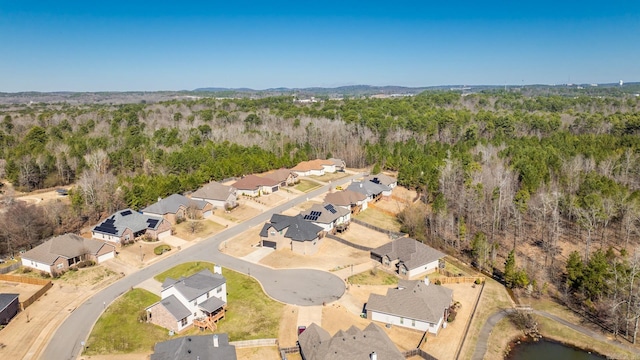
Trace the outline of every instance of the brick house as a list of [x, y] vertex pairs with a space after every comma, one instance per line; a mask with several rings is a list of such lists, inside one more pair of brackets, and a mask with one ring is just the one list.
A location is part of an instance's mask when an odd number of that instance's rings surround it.
[[162, 240], [166, 237], [171, 235], [171, 223], [162, 217], [142, 214], [129, 209], [125, 209], [115, 213], [97, 225], [92, 230], [92, 238], [100, 240], [104, 240], [120, 246], [124, 243], [131, 242], [141, 237], [146, 236], [152, 239]]
[[278, 214], [273, 214], [269, 222], [264, 225], [260, 233], [261, 242], [261, 246], [277, 249], [289, 248], [296, 253], [306, 255], [311, 255], [316, 253], [320, 245], [320, 242], [324, 234], [322, 227], [305, 220], [302, 215], [289, 216]]

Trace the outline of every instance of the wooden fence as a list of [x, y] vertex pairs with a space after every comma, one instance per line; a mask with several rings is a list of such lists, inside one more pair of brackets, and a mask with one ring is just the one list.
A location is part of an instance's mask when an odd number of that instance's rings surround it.
[[460, 358], [462, 349], [463, 349], [466, 339], [467, 339], [470, 326], [474, 319], [478, 306], [480, 300], [485, 286], [485, 282], [483, 280], [482, 286], [478, 295], [475, 300], [473, 308], [470, 319], [467, 322], [465, 326], [464, 334], [460, 342], [455, 355], [454, 359], [458, 360]]
[[485, 279], [485, 277], [439, 277], [435, 279], [436, 283], [438, 281], [442, 284], [450, 284], [471, 283], [475, 283], [477, 279], [478, 281], [479, 279], [481, 283], [484, 283]]
[[345, 245], [355, 248], [359, 250], [368, 251], [372, 250], [374, 248], [363, 246], [364, 245], [355, 244], [337, 236], [332, 234], [327, 234], [326, 237], [333, 240], [337, 241]]
[[393, 238], [398, 238], [407, 236], [407, 234], [400, 232], [396, 232], [386, 229], [381, 228], [363, 221], [353, 218], [350, 221], [357, 224], [371, 229], [388, 235]]
[[278, 343], [277, 339], [273, 338], [274, 339], [257, 339], [253, 340], [235, 341], [229, 342], [230, 345], [234, 345], [238, 348], [257, 347], [264, 346], [274, 346], [278, 345]]
[[54, 284], [49, 280], [26, 277], [17, 276], [13, 275], [0, 274], [0, 280], [30, 284], [35, 285], [42, 285], [44, 286], [27, 299], [20, 302], [20, 306], [22, 311], [32, 304], [47, 292]]
[[405, 358], [409, 358], [415, 356], [419, 356], [423, 359], [428, 360], [436, 360], [438, 359], [430, 355], [423, 350], [421, 349], [413, 349], [403, 352], [402, 354]]

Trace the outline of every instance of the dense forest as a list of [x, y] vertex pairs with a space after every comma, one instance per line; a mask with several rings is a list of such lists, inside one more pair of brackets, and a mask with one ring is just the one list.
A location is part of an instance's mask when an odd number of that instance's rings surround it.
[[[634, 250], [639, 243], [640, 199], [640, 97], [612, 91], [602, 96], [589, 91], [568, 96], [550, 94], [530, 95], [519, 90], [491, 91], [464, 95], [459, 92], [431, 92], [397, 98], [325, 100], [301, 104], [289, 96], [254, 99], [222, 99], [211, 98], [117, 105], [98, 104], [72, 105], [64, 103], [49, 104], [7, 105], [0, 107], [0, 175], [22, 191], [73, 184], [71, 209], [33, 209], [17, 202], [5, 201], [6, 210], [0, 216], [0, 253], [4, 253], [36, 243], [53, 232], [78, 231], [84, 222], [91, 223], [125, 205], [138, 209], [172, 193], [190, 191], [206, 182], [288, 166], [313, 158], [340, 157], [352, 168], [375, 166], [398, 173], [399, 184], [419, 190], [422, 199], [398, 215], [405, 231], [414, 237], [465, 259], [489, 273], [497, 270], [511, 287], [521, 287], [537, 295], [552, 287], [563, 301], [597, 318], [613, 331], [635, 339], [640, 317], [640, 287], [636, 283], [640, 263]], [[37, 222], [26, 235], [11, 224], [18, 212]]]

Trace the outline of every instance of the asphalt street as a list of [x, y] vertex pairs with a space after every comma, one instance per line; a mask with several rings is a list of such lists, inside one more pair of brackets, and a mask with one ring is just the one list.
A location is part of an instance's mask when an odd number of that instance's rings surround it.
[[284, 303], [306, 306], [319, 305], [337, 300], [344, 294], [345, 286], [343, 280], [328, 272], [311, 269], [272, 269], [218, 252], [219, 244], [269, 220], [272, 214], [281, 212], [328, 191], [330, 186], [341, 185], [362, 175], [358, 174], [334, 181], [329, 185], [325, 185], [309, 193], [302, 195], [198, 243], [182, 250], [167, 258], [152, 264], [123, 278], [97, 293], [73, 311], [55, 332], [39, 358], [47, 360], [77, 359], [93, 326], [106, 307], [118, 297], [138, 284], [176, 265], [190, 261], [208, 261], [251, 276], [257, 279], [269, 296]]

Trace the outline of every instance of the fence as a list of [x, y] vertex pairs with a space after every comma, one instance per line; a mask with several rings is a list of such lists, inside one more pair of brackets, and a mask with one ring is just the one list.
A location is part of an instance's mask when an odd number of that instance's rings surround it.
[[456, 351], [455, 360], [459, 359], [463, 347], [466, 339], [467, 339], [470, 326], [474, 319], [479, 302], [482, 296], [485, 284], [483, 280], [482, 286], [474, 304], [470, 319], [469, 320], [466, 324], [465, 327], [464, 334]]
[[237, 341], [229, 342], [230, 345], [234, 345], [238, 348], [255, 347], [266, 346], [273, 346], [278, 345], [278, 343], [277, 339], [273, 338], [274, 339], [261, 339], [251, 340]]
[[439, 284], [452, 284], [469, 283], [473, 283], [477, 281], [475, 280], [480, 280], [481, 283], [484, 283], [485, 279], [485, 277], [439, 277], [435, 279], [441, 283]]
[[21, 262], [18, 261], [18, 262], [8, 266], [0, 268], [0, 274], [5, 274], [9, 272], [13, 271], [17, 269], [21, 266]]
[[405, 358], [409, 358], [415, 356], [419, 356], [424, 359], [427, 360], [436, 360], [438, 359], [430, 355], [421, 349], [413, 349], [403, 352], [402, 354]]
[[400, 232], [396, 232], [386, 229], [381, 228], [376, 226], [357, 219], [353, 218], [350, 220], [355, 223], [373, 230], [384, 233], [392, 237], [398, 238], [407, 236], [407, 234]]
[[25, 309], [46, 293], [53, 285], [52, 281], [47, 280], [34, 278], [24, 277], [12, 275], [0, 274], [0, 280], [30, 284], [35, 285], [42, 285], [44, 286], [27, 299], [20, 302], [21, 311]]
[[279, 348], [280, 356], [281, 356], [281, 360], [287, 360], [287, 354], [290, 354], [299, 353], [300, 351], [299, 347], [289, 347], [287, 348]]
[[339, 242], [345, 245], [355, 248], [359, 250], [368, 251], [372, 250], [373, 248], [368, 247], [361, 245], [355, 244], [348, 241], [337, 236], [331, 234], [327, 234], [326, 237]]

